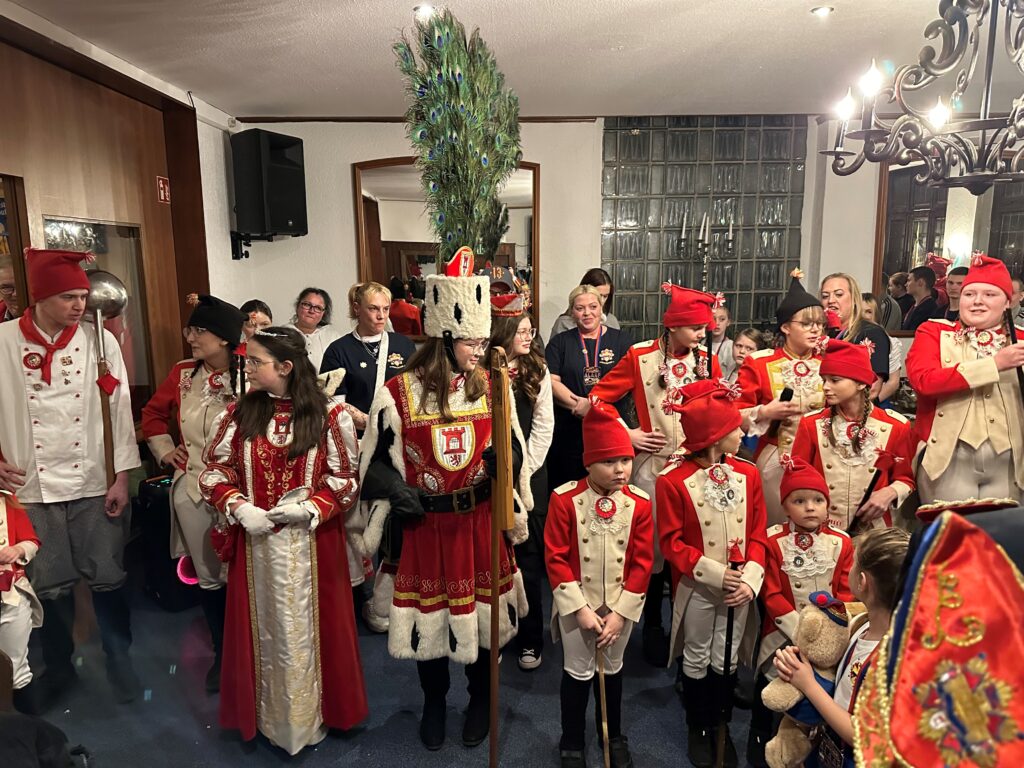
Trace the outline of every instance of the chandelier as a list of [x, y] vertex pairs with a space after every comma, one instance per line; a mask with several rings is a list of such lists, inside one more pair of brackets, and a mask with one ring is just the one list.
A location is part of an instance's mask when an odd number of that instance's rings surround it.
[[[921, 49], [917, 63], [899, 67], [888, 85], [874, 62], [858, 83], [862, 99], [860, 130], [847, 131], [856, 106], [851, 89], [835, 109], [840, 121], [833, 149], [821, 153], [832, 157], [832, 171], [843, 177], [857, 171], [865, 161], [903, 165], [916, 162], [924, 163], [914, 180], [931, 186], [964, 188], [978, 196], [997, 183], [1024, 181], [1024, 96], [1014, 100], [1008, 116], [991, 117], [992, 82], [999, 16], [1003, 16], [1005, 50], [1013, 65], [1024, 74], [1024, 0], [939, 0], [939, 17], [928, 24], [923, 35], [932, 42]], [[984, 74], [980, 111], [977, 119], [951, 120], [952, 114], [974, 77], [983, 38], [985, 43]], [[921, 107], [921, 90], [947, 76], [952, 80], [952, 89], [944, 102], [941, 95], [933, 105]], [[892, 119], [881, 119], [875, 112], [879, 105], [896, 105], [898, 116]], [[847, 150], [846, 141], [862, 141], [859, 151]]]

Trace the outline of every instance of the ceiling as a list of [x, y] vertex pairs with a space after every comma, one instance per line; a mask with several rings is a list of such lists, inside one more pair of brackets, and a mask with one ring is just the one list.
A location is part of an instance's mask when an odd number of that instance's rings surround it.
[[[425, 197], [422, 187], [422, 177], [412, 164], [403, 166], [389, 166], [362, 170], [360, 175], [362, 192], [380, 201], [424, 201]], [[513, 173], [501, 190], [500, 198], [509, 208], [532, 208], [533, 171], [520, 169]]]
[[[521, 102], [522, 115], [531, 117], [673, 114], [826, 113], [867, 67], [871, 57], [903, 64], [916, 59], [926, 25], [937, 16], [937, 0], [544, 0], [454, 0], [448, 4], [468, 28], [479, 26]], [[235, 116], [399, 116], [404, 110], [403, 91], [390, 47], [402, 28], [411, 26], [414, 0], [16, 0], [18, 4], [97, 46]], [[1024, 79], [999, 55], [995, 105], [1005, 105], [1020, 92]], [[824, 1], [837, 9], [824, 21], [808, 11]], [[965, 99], [965, 111], [977, 112], [979, 96]]]

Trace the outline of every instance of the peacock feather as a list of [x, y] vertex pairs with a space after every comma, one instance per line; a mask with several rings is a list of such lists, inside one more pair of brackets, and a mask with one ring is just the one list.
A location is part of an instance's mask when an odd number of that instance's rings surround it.
[[499, 200], [499, 191], [521, 161], [517, 95], [507, 87], [494, 57], [476, 29], [467, 41], [465, 29], [449, 10], [443, 10], [424, 20], [416, 20], [411, 39], [405, 33], [393, 47], [404, 82], [409, 105], [406, 114], [407, 132], [415, 150], [426, 201], [426, 209], [439, 244], [438, 267], [440, 271], [460, 247], [468, 244], [480, 257], [492, 258], [508, 226], [508, 212]]

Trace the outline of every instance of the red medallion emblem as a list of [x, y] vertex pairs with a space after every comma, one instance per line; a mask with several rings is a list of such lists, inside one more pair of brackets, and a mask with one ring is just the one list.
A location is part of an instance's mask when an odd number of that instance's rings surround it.
[[616, 514], [617, 506], [611, 497], [600, 497], [595, 504], [595, 511], [599, 518], [603, 520], [609, 520]]
[[44, 358], [41, 354], [34, 352], [30, 352], [23, 357], [23, 363], [27, 369], [38, 370], [42, 368]]
[[677, 361], [672, 366], [672, 375], [678, 379], [681, 379], [685, 377], [688, 371], [688, 366], [683, 361]]
[[982, 330], [977, 332], [976, 336], [976, 340], [979, 346], [988, 346], [992, 344], [994, 340], [994, 334], [988, 330]]
[[804, 532], [798, 532], [795, 536], [795, 544], [800, 550], [807, 551], [813, 544], [814, 540], [811, 534]]
[[717, 485], [725, 485], [728, 481], [728, 476], [723, 466], [719, 464], [717, 464], [708, 469], [708, 477]]
[[803, 359], [798, 361], [794, 362], [792, 369], [794, 374], [798, 377], [803, 377], [809, 375], [811, 371], [810, 367]]
[[220, 374], [214, 374], [208, 377], [208, 385], [211, 391], [218, 391], [224, 389], [224, 383], [222, 379]]
[[846, 428], [847, 437], [852, 441], [856, 438], [861, 428], [859, 424], [855, 423], [849, 423]]

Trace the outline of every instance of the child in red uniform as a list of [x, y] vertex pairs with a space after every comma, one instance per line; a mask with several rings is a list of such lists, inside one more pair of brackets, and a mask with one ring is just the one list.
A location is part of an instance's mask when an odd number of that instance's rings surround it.
[[[662, 552], [678, 578], [673, 607], [671, 658], [682, 656], [683, 694], [689, 731], [687, 756], [696, 768], [708, 768], [715, 763], [712, 734], [720, 712], [724, 711], [732, 693], [731, 679], [746, 628], [750, 605], [760, 590], [764, 578], [766, 514], [760, 476], [755, 465], [731, 455], [739, 448], [741, 416], [733, 402], [734, 391], [718, 382], [703, 380], [682, 388], [682, 403], [675, 406], [683, 426], [685, 454], [666, 466], [657, 481], [658, 531]], [[730, 658], [725, 660], [725, 632], [730, 610], [734, 618]], [[733, 767], [739, 762], [730, 738], [726, 739], [724, 765]]]
[[[622, 662], [633, 624], [640, 619], [653, 563], [653, 526], [650, 499], [644, 491], [629, 484], [634, 454], [629, 434], [616, 417], [599, 405], [590, 409], [583, 423], [584, 461], [589, 476], [560, 486], [552, 493], [545, 530], [545, 547], [548, 575], [552, 588], [557, 627], [564, 650], [561, 702], [562, 737], [560, 742], [561, 768], [584, 767], [585, 712], [596, 665], [596, 654], [602, 654], [605, 673], [608, 735], [612, 767], [625, 768], [632, 765], [626, 737], [621, 734]], [[602, 720], [598, 703], [596, 717], [599, 734]], [[599, 692], [595, 686], [595, 700], [599, 702]]]
[[38, 551], [40, 543], [26, 512], [14, 495], [0, 490], [0, 650], [11, 659], [13, 673], [14, 705], [25, 714], [37, 714], [36, 698], [31, 693], [32, 674], [28, 661], [28, 646], [31, 630], [42, 624], [42, 608], [25, 573], [25, 567]]
[[747, 751], [748, 761], [755, 766], [765, 766], [764, 747], [772, 735], [773, 714], [762, 705], [760, 693], [775, 671], [770, 662], [776, 650], [794, 640], [800, 610], [808, 604], [810, 595], [823, 590], [842, 601], [853, 601], [848, 579], [853, 560], [853, 544], [847, 533], [830, 528], [828, 520], [829, 490], [820, 472], [803, 460], [783, 455], [784, 472], [779, 492], [789, 521], [769, 528], [763, 599], [766, 610], [757, 666], [759, 672]]
[[833, 529], [851, 531], [856, 527], [887, 527], [892, 525], [892, 510], [903, 502], [916, 486], [910, 461], [913, 451], [910, 424], [900, 413], [872, 405], [869, 390], [877, 375], [872, 371], [869, 347], [830, 338], [820, 368], [827, 407], [807, 414], [801, 419], [793, 445], [792, 456], [804, 459], [823, 475], [830, 491], [829, 522]]

